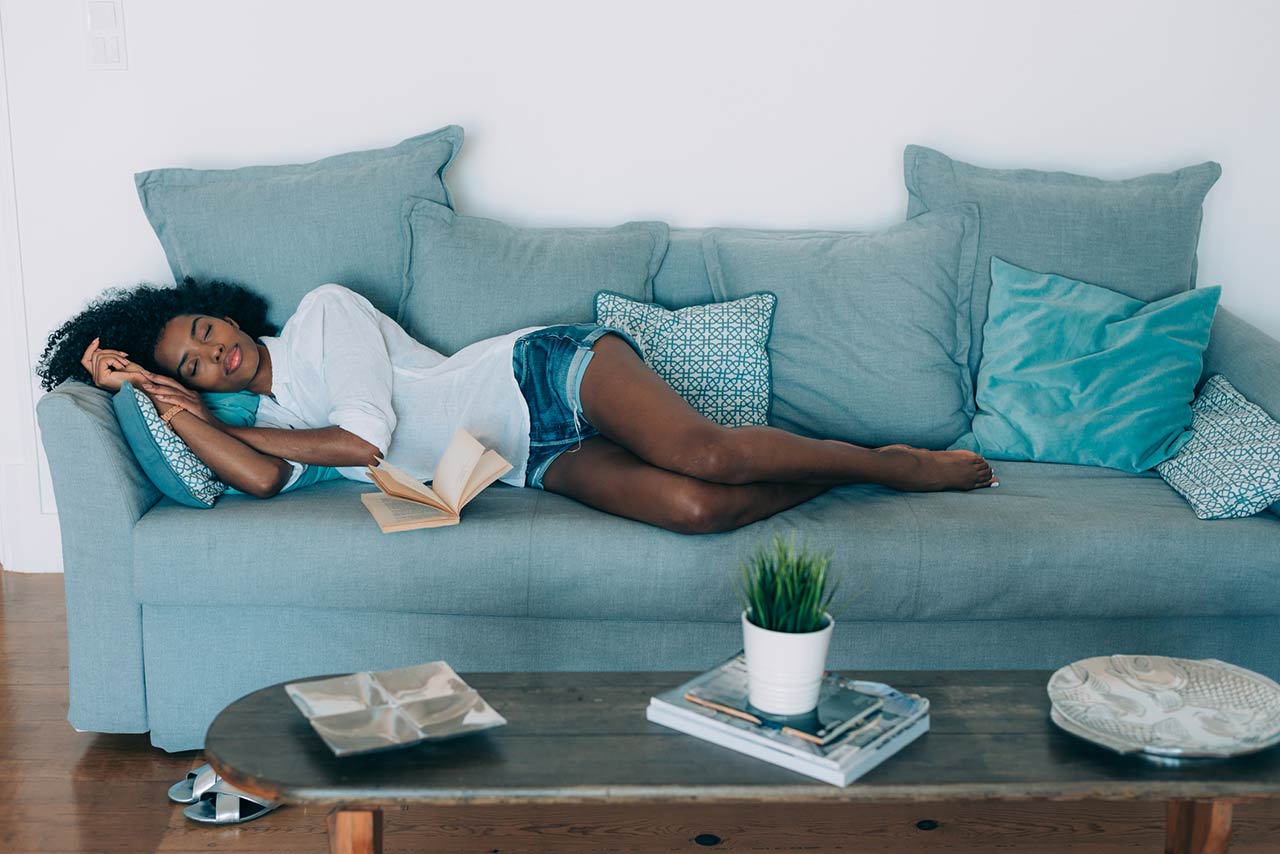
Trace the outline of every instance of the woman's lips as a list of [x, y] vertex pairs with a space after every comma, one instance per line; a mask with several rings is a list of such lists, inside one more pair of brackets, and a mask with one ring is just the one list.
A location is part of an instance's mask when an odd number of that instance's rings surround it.
[[242, 352], [237, 344], [229, 353], [224, 361], [226, 372], [228, 375], [236, 370], [239, 366], [242, 360]]

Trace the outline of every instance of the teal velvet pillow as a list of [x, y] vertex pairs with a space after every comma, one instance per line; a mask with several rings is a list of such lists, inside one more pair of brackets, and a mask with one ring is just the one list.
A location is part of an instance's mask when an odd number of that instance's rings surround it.
[[968, 430], [974, 409], [968, 361], [970, 331], [967, 298], [972, 286], [979, 229], [977, 206], [960, 205], [922, 216], [879, 233], [791, 232], [709, 229], [702, 235], [705, 261], [715, 299], [727, 301], [766, 291], [777, 296], [773, 333], [768, 345], [773, 381], [771, 424], [793, 432], [872, 446], [900, 443], [943, 449]]
[[1221, 288], [1201, 288], [1148, 303], [1102, 287], [1054, 275], [1032, 272], [994, 257], [991, 262], [992, 285], [983, 356], [977, 378], [977, 410], [970, 433], [956, 445], [976, 450], [990, 458], [1103, 466], [1134, 472], [1145, 471], [1174, 455], [1190, 437], [1191, 407]]
[[345, 153], [306, 164], [249, 167], [225, 170], [157, 169], [135, 175], [140, 200], [178, 281], [186, 276], [235, 282], [250, 287], [270, 299], [270, 321], [281, 326], [307, 292], [325, 282], [340, 282], [367, 297], [381, 311], [395, 317], [401, 296], [400, 216], [405, 197], [413, 195], [452, 205], [443, 177], [464, 141], [462, 128], [451, 125], [383, 149]]
[[668, 247], [668, 226], [660, 222], [632, 222], [611, 228], [516, 228], [490, 219], [456, 215], [449, 207], [426, 200], [410, 200], [404, 204], [403, 224], [404, 289], [400, 322], [412, 336], [448, 356], [470, 343], [525, 327], [579, 322], [591, 316], [593, 296], [600, 290], [609, 290], [643, 302], [653, 301], [653, 281]]
[[[221, 482], [215, 474], [160, 417], [150, 399], [126, 380], [113, 398], [112, 404], [125, 439], [146, 475], [164, 495], [186, 506], [209, 509], [222, 494], [246, 494]], [[225, 423], [249, 427], [255, 422], [259, 395], [246, 391], [235, 393], [201, 394], [212, 415]], [[342, 477], [335, 468], [324, 466], [305, 466], [302, 471], [282, 492], [292, 491], [316, 483]]]
[[908, 218], [964, 201], [978, 204], [982, 223], [971, 311], [973, 345], [969, 354], [970, 370], [975, 373], [982, 357], [992, 255], [1028, 269], [1049, 272], [1083, 281], [1101, 283], [1123, 295], [1150, 302], [1194, 287], [1196, 276], [1196, 254], [1205, 196], [1222, 173], [1218, 163], [1208, 162], [1169, 173], [1111, 181], [1061, 172], [986, 169], [958, 161], [932, 149], [911, 145], [904, 150], [905, 181], [909, 196]]
[[651, 303], [641, 303], [618, 294], [602, 292], [595, 297], [596, 323], [618, 327], [629, 333], [641, 347], [644, 361], [699, 413], [720, 424], [730, 427], [767, 424], [771, 392], [768, 344], [777, 297], [771, 293], [756, 294], [727, 302], [688, 307], [673, 311]]
[[1176, 455], [1155, 467], [1163, 479], [1186, 499], [1199, 519], [1243, 518], [1261, 512], [1280, 500], [1280, 424], [1261, 408], [1247, 399], [1223, 375], [1214, 375], [1205, 382], [1192, 407], [1191, 438]]

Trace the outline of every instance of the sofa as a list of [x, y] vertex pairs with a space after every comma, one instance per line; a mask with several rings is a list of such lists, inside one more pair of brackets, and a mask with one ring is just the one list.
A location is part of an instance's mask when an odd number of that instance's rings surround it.
[[[459, 526], [383, 536], [357, 497], [369, 485], [334, 480], [265, 500], [227, 494], [211, 512], [182, 506], [158, 493], [125, 445], [107, 392], [69, 380], [38, 401], [38, 419], [59, 507], [65, 566], [72, 726], [95, 732], [149, 732], [153, 745], [171, 751], [199, 748], [212, 717], [234, 698], [273, 682], [444, 658], [457, 670], [696, 670], [710, 667], [740, 647], [739, 605], [733, 591], [734, 569], [748, 549], [780, 532], [833, 552], [851, 598], [838, 609], [829, 665], [836, 668], [1054, 668], [1081, 657], [1116, 652], [1219, 658], [1280, 678], [1280, 527], [1276, 509], [1248, 518], [1203, 523], [1157, 474], [1058, 464], [998, 462], [998, 490], [909, 494], [869, 485], [843, 486], [766, 520], [726, 533], [690, 537], [609, 515], [555, 494], [497, 484], [473, 500]], [[1205, 357], [1204, 376], [1222, 373], [1248, 398], [1280, 417], [1280, 344], [1226, 309], [1218, 311]], [[654, 283], [654, 301], [671, 308], [710, 302], [713, 296], [697, 229], [675, 229]]]

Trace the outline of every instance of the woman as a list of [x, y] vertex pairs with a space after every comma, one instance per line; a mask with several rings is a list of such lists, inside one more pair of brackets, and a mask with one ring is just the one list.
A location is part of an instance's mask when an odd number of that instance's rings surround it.
[[[528, 328], [478, 342], [447, 358], [418, 342], [360, 295], [339, 285], [325, 285], [307, 294], [279, 333], [266, 322], [266, 300], [241, 286], [187, 281], [174, 288], [147, 286], [108, 292], [52, 334], [38, 367], [47, 390], [71, 376], [113, 392], [127, 379], [149, 396], [174, 430], [219, 477], [237, 489], [265, 499], [280, 492], [307, 464], [333, 466], [350, 479], [369, 480], [363, 469], [381, 456], [426, 481], [455, 428], [462, 426], [514, 464], [504, 482], [554, 491], [608, 512], [688, 534], [727, 531], [775, 514], [843, 483], [871, 482], [906, 491], [965, 490], [999, 485], [984, 458], [966, 451], [929, 451], [898, 445], [870, 449], [835, 440], [810, 439], [767, 426], [723, 427], [701, 416], [644, 363], [633, 340], [623, 330], [586, 324]], [[210, 414], [199, 393], [246, 391], [262, 395], [254, 427], [227, 426]]]

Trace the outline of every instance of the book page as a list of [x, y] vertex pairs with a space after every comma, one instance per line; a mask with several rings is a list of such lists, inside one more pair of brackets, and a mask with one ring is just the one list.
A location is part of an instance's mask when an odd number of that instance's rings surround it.
[[484, 447], [464, 429], [459, 428], [455, 433], [435, 469], [433, 481], [433, 489], [451, 511], [457, 513], [460, 508], [460, 500], [465, 492], [470, 475], [485, 452]]
[[367, 472], [379, 488], [388, 495], [430, 505], [446, 512], [451, 512], [451, 508], [437, 493], [402, 470], [383, 459], [379, 459], [377, 467], [366, 467]]
[[417, 502], [395, 498], [379, 492], [362, 494], [361, 499], [384, 533], [422, 528], [457, 524], [459, 520], [457, 516]]
[[480, 492], [512, 469], [512, 465], [494, 450], [490, 449], [485, 452], [477, 463], [468, 481], [464, 492], [458, 505], [459, 512], [473, 498]]

